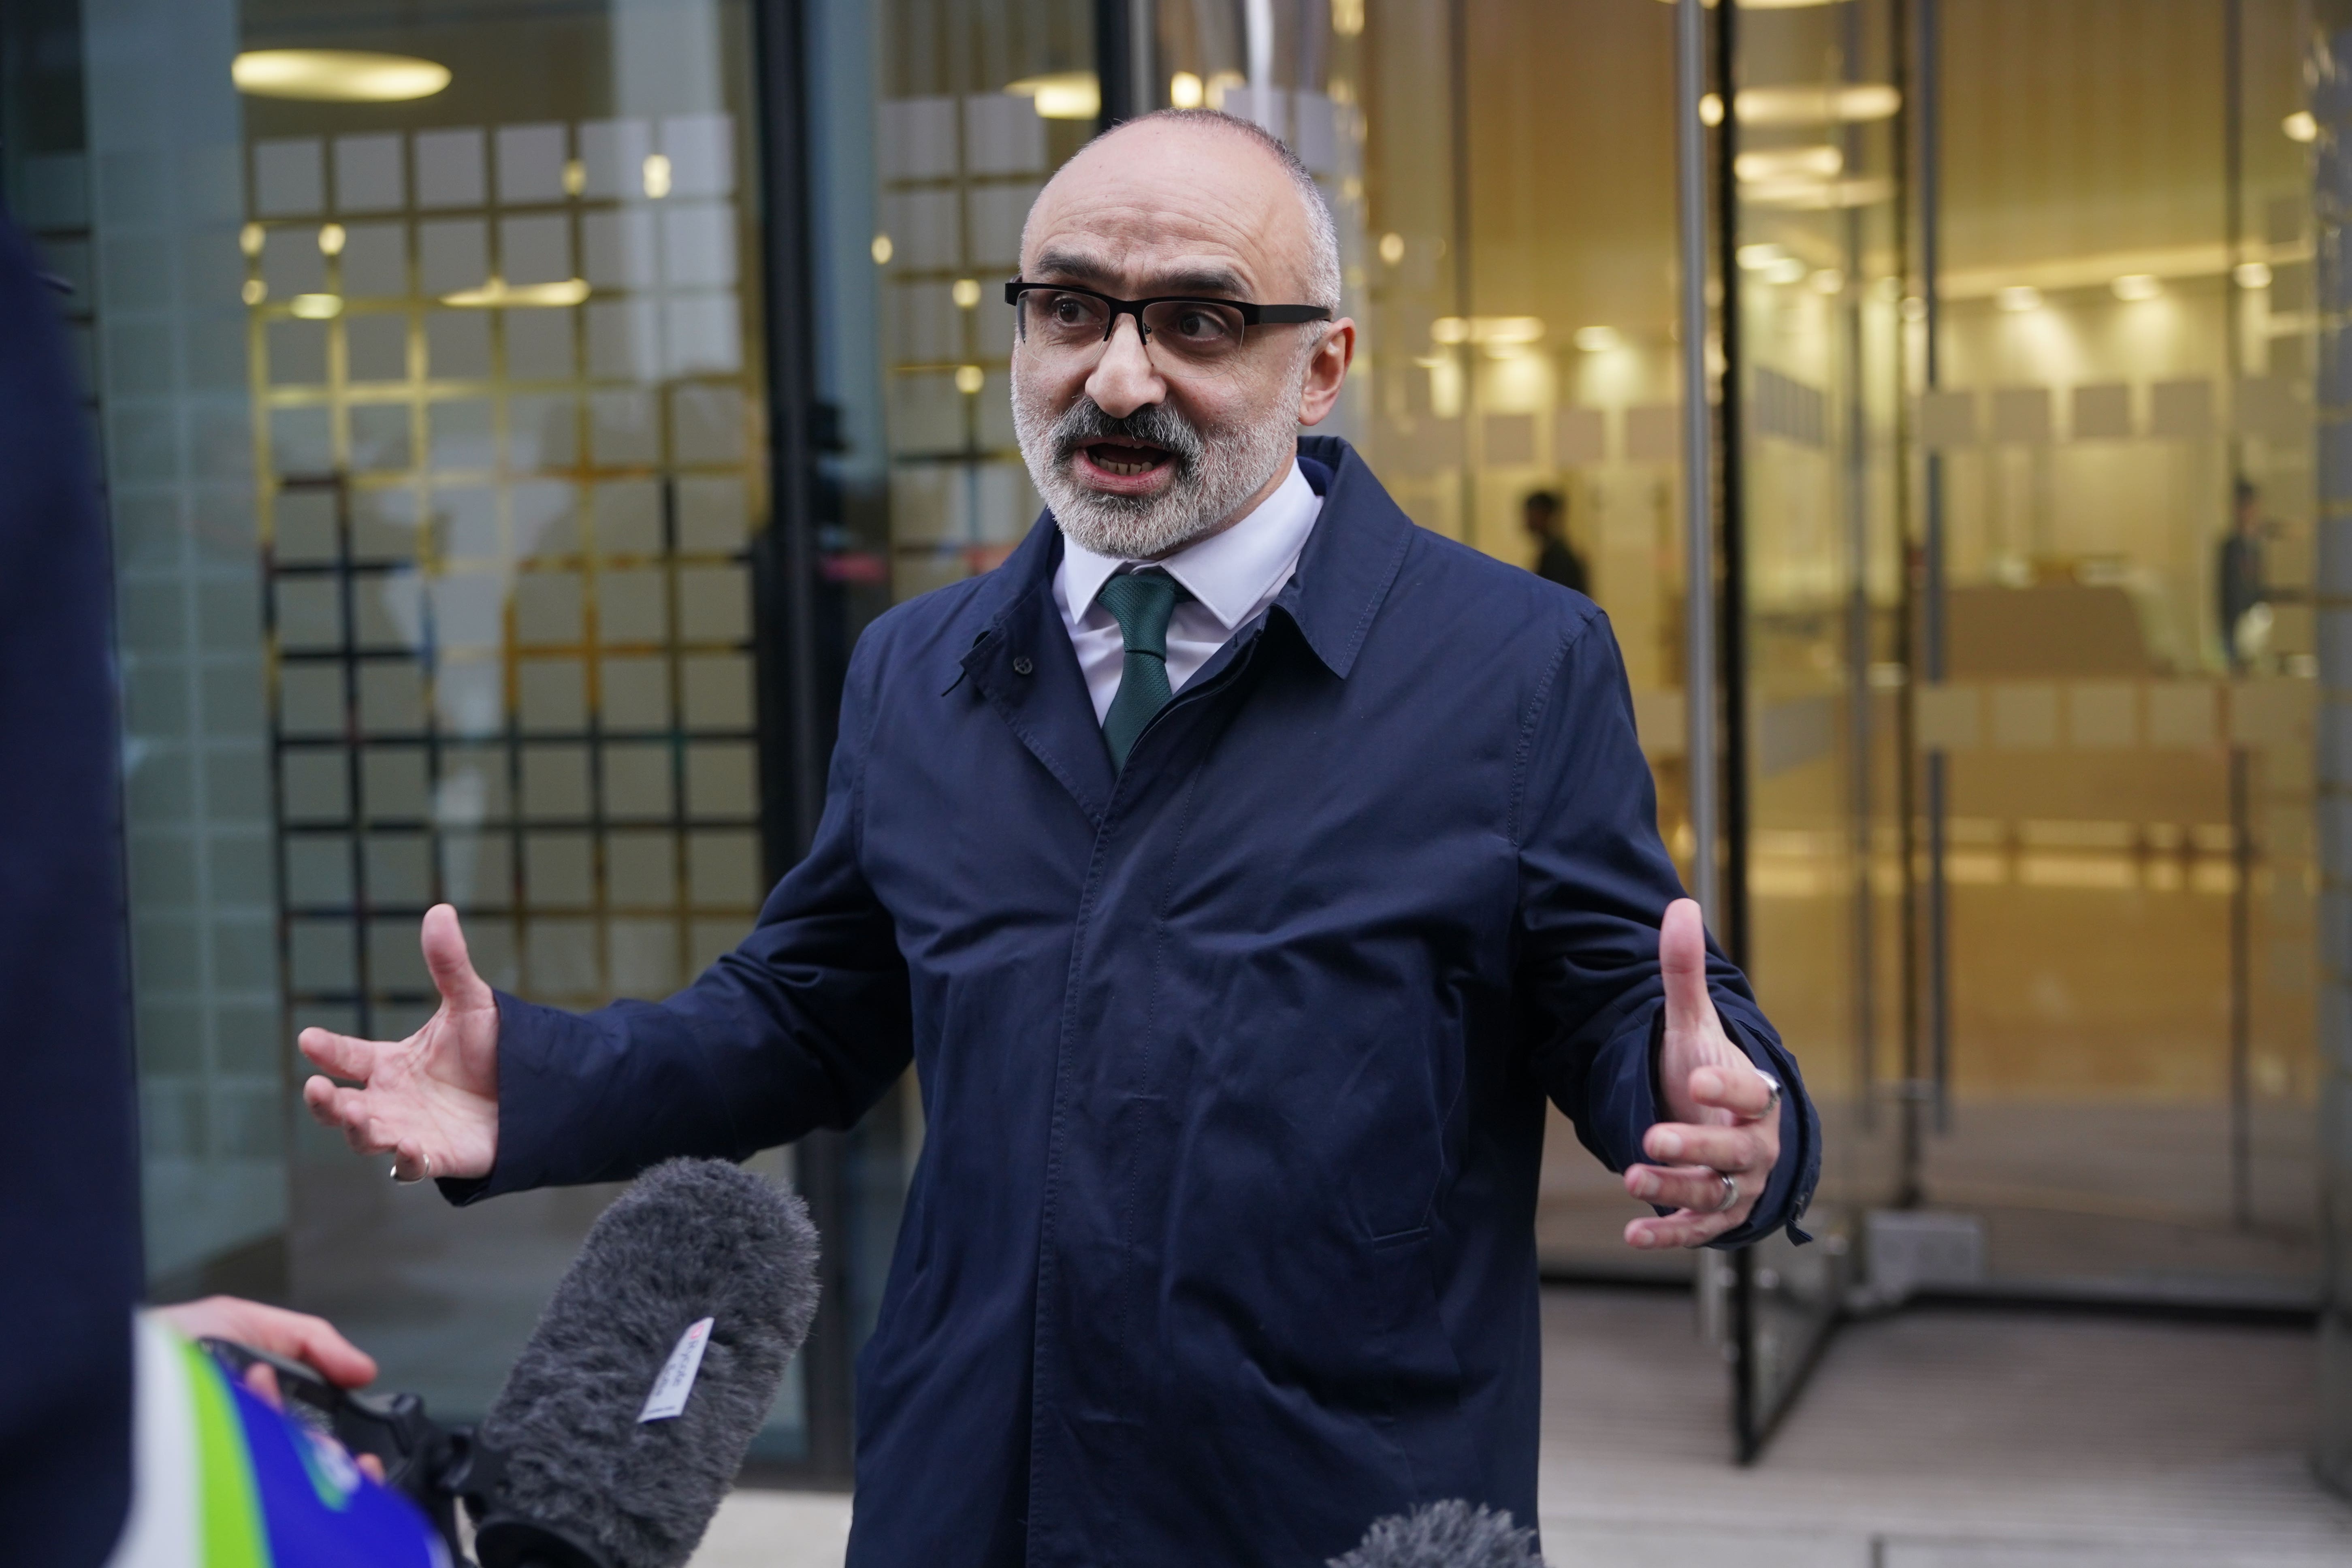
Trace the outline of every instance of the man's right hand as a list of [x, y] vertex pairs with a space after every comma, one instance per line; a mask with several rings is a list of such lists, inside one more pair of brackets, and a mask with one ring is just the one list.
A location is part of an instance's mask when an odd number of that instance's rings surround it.
[[456, 910], [446, 903], [428, 910], [421, 926], [423, 955], [442, 999], [438, 1010], [415, 1034], [399, 1042], [370, 1042], [314, 1027], [303, 1030], [298, 1044], [306, 1058], [334, 1078], [357, 1081], [358, 1088], [342, 1087], [326, 1077], [311, 1077], [304, 1086], [304, 1100], [320, 1124], [341, 1131], [355, 1152], [394, 1152], [395, 1178], [480, 1177], [489, 1173], [496, 1156], [499, 1014], [494, 994], [472, 968]]

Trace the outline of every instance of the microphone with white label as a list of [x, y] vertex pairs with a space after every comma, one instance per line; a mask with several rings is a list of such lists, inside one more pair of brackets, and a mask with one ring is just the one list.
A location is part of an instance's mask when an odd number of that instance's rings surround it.
[[1330, 1561], [1327, 1568], [1545, 1568], [1536, 1546], [1534, 1530], [1515, 1528], [1511, 1514], [1456, 1500], [1430, 1504], [1411, 1513], [1379, 1520], [1354, 1551]]
[[674, 1160], [646, 1172], [596, 1220], [475, 1436], [475, 1475], [455, 1489], [488, 1502], [473, 1544], [483, 1568], [682, 1568], [740, 1470], [816, 1310], [818, 1238], [802, 1201], [767, 1180], [719, 1160]]

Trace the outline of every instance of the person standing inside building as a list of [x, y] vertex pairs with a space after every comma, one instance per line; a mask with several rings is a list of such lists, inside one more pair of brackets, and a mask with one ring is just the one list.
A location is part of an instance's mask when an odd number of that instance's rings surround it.
[[1050, 510], [1000, 568], [896, 606], [866, 629], [850, 664], [823, 822], [742, 943], [678, 995], [576, 1016], [497, 994], [474, 972], [453, 910], [428, 912], [422, 942], [444, 1005], [408, 1040], [379, 1043], [306, 1030], [312, 1114], [459, 1203], [539, 1185], [615, 1179], [680, 1152], [734, 1156], [856, 1120], [914, 1063], [927, 1121], [879, 1319], [859, 1364], [854, 1568], [1318, 1563], [1352, 1547], [1373, 1519], [1457, 1496], [1535, 1518], [1540, 1322], [1532, 1226], [1548, 1095], [1653, 1215], [1628, 1223], [1634, 1247], [1741, 1244], [1796, 1222], [1816, 1184], [1821, 1131], [1794, 1066], [1737, 969], [1709, 947], [1662, 843], [1616, 642], [1593, 605], [1412, 525], [1344, 441], [1297, 435], [1333, 411], [1354, 349], [1331, 216], [1296, 156], [1251, 123], [1197, 110], [1150, 114], [1099, 136], [1056, 174], [1032, 206], [1013, 281], [1014, 430]]
[[1538, 576], [1590, 596], [1591, 591], [1586, 562], [1569, 541], [1566, 529], [1567, 503], [1559, 491], [1541, 490], [1529, 494], [1523, 502], [1523, 526], [1538, 543], [1538, 555], [1533, 569]]
[[2234, 481], [2231, 525], [2217, 549], [2216, 583], [2221, 637], [2227, 660], [2233, 669], [2241, 668], [2258, 657], [2267, 640], [2269, 592], [2265, 585], [2258, 488], [2242, 476]]

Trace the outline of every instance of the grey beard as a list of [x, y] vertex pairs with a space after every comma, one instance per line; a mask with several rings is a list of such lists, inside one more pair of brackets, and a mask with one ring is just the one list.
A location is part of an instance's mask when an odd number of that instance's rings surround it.
[[[1235, 428], [1202, 431], [1163, 405], [1147, 405], [1124, 419], [1110, 417], [1085, 395], [1056, 418], [1016, 384], [1013, 401], [1016, 435], [1028, 471], [1066, 540], [1098, 554], [1123, 559], [1157, 559], [1211, 533], [1264, 486], [1296, 454], [1297, 425], [1286, 414]], [[1169, 452], [1172, 480], [1156, 496], [1135, 498], [1107, 494], [1081, 486], [1071, 475], [1069, 463], [1080, 447], [1115, 437], [1150, 444]]]

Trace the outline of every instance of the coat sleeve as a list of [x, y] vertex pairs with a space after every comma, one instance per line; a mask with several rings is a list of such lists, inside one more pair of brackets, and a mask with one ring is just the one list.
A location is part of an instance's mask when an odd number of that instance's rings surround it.
[[[1627, 679], [1608, 620], [1596, 608], [1568, 627], [1550, 675], [1533, 699], [1523, 728], [1512, 819], [1519, 867], [1517, 1011], [1537, 1078], [1591, 1152], [1614, 1172], [1642, 1159], [1641, 1139], [1657, 1118], [1654, 1060], [1664, 1021], [1657, 937], [1664, 909], [1685, 892], [1657, 831], [1654, 784], [1637, 740]], [[1808, 1239], [1796, 1226], [1819, 1181], [1819, 1121], [1792, 1058], [1759, 1008], [1744, 976], [1709, 937], [1710, 993], [1729, 1037], [1784, 1086], [1780, 1160], [1749, 1221], [1713, 1245], [1737, 1247], [1786, 1226], [1793, 1240]]]
[[499, 1140], [494, 1169], [485, 1179], [441, 1182], [444, 1195], [457, 1204], [533, 1187], [624, 1179], [665, 1158], [688, 1154], [739, 1159], [823, 1127], [847, 1128], [881, 1097], [911, 1060], [908, 980], [890, 919], [860, 868], [864, 776], [877, 696], [880, 637], [868, 633], [852, 658], [822, 819], [809, 853], [771, 893], [751, 932], [685, 990], [658, 1004], [627, 1000], [580, 1016], [499, 994]]

